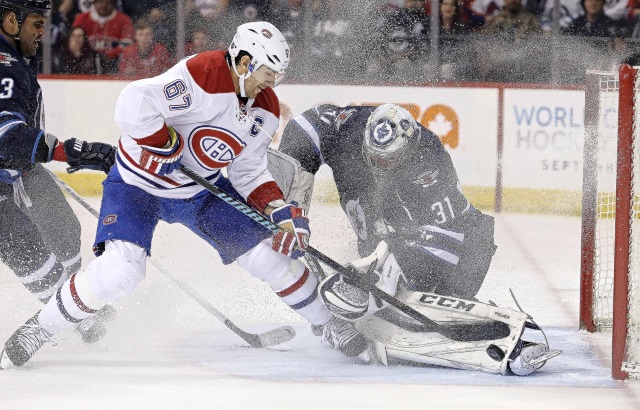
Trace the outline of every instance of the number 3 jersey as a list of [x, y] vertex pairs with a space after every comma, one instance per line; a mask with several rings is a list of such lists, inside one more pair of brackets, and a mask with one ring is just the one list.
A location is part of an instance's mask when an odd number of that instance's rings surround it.
[[124, 181], [157, 196], [171, 198], [190, 198], [204, 189], [178, 170], [164, 176], [159, 176], [145, 169], [140, 163], [141, 145], [161, 147], [168, 141], [166, 125], [174, 128], [185, 140], [181, 163], [213, 183], [218, 179], [221, 169], [227, 167], [228, 177], [237, 191], [245, 198], [259, 186], [274, 184], [272, 176], [267, 170], [266, 150], [279, 123], [279, 101], [271, 88], [263, 89], [254, 100], [242, 101], [236, 95], [230, 71], [225, 58], [225, 51], [213, 51], [201, 53], [182, 60], [163, 74], [155, 77], [132, 82], [122, 92], [115, 107], [115, 120], [123, 132], [118, 144], [117, 167]]
[[45, 141], [42, 102], [42, 92], [37, 80], [37, 70], [38, 62], [33, 59], [24, 59], [17, 49], [7, 42], [4, 38], [0, 37], [0, 168], [23, 170], [31, 169], [36, 162], [48, 162], [51, 158], [51, 151]]
[[475, 223], [477, 212], [459, 189], [457, 175], [449, 155], [435, 134], [421, 126], [421, 141], [403, 161], [399, 168], [386, 175], [384, 179], [376, 179], [361, 154], [366, 123], [370, 115], [376, 107], [321, 105], [305, 112], [291, 121], [285, 128], [279, 150], [299, 160], [304, 169], [315, 174], [323, 162], [331, 167], [343, 208], [361, 241], [368, 242], [367, 249], [360, 249], [361, 254], [368, 254], [389, 227], [406, 237], [418, 237], [426, 230], [457, 236]]

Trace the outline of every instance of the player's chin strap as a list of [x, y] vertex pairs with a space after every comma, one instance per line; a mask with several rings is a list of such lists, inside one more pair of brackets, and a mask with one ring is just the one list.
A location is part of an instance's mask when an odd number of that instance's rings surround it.
[[247, 69], [247, 73], [241, 75], [238, 72], [236, 65], [232, 63], [231, 65], [233, 69], [239, 80], [239, 85], [241, 97], [246, 98], [245, 84], [245, 80], [250, 77], [253, 73], [254, 72], [248, 69], [250, 68]]

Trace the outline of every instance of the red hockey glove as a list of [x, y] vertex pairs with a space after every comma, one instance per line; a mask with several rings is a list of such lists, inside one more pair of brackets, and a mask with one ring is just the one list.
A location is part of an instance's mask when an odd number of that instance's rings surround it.
[[184, 147], [184, 142], [183, 137], [179, 134], [171, 127], [167, 127], [169, 134], [169, 140], [165, 147], [160, 148], [146, 145], [142, 145], [142, 152], [140, 158], [140, 165], [145, 169], [154, 174], [161, 176], [169, 174], [179, 168], [182, 155], [182, 151]]
[[274, 235], [273, 244], [273, 249], [290, 257], [296, 259], [304, 255], [305, 251], [308, 247], [310, 234], [309, 221], [305, 214], [305, 211], [301, 208], [297, 207], [297, 203], [293, 202], [279, 207], [273, 210], [270, 215], [271, 221], [283, 230]]

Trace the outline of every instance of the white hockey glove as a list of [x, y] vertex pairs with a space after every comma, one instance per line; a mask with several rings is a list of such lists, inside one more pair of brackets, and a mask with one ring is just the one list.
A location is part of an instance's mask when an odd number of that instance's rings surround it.
[[163, 176], [169, 174], [179, 168], [181, 159], [183, 154], [182, 151], [184, 147], [184, 138], [171, 127], [167, 127], [168, 131], [169, 140], [165, 146], [161, 148], [146, 145], [142, 145], [142, 151], [140, 157], [140, 165], [146, 170], [159, 176]]
[[292, 259], [296, 259], [304, 255], [305, 251], [308, 247], [310, 234], [309, 221], [304, 210], [298, 207], [296, 202], [282, 205], [276, 208], [271, 212], [270, 217], [272, 222], [282, 229], [274, 235], [272, 248], [276, 251], [291, 257]]

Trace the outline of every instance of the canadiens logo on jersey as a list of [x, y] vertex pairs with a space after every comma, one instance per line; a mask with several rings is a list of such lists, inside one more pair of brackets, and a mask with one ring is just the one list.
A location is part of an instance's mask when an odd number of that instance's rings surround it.
[[193, 130], [189, 139], [189, 148], [195, 159], [202, 167], [212, 170], [223, 168], [232, 163], [234, 159], [240, 155], [246, 144], [229, 130], [220, 127], [210, 126], [202, 126]]
[[427, 171], [419, 175], [416, 179], [411, 182], [418, 185], [420, 185], [424, 188], [426, 188], [433, 185], [438, 182], [437, 179], [438, 174], [438, 170], [434, 170], [436, 171]]

